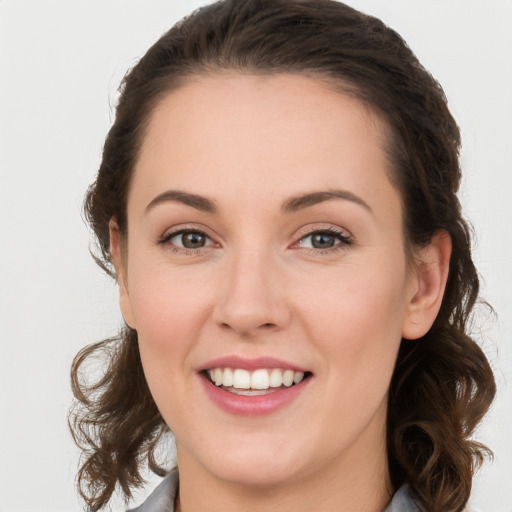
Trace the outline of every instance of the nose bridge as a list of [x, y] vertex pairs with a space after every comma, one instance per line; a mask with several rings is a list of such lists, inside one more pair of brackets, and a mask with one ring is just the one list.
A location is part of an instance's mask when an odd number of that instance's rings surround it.
[[216, 308], [216, 321], [224, 327], [228, 326], [240, 335], [245, 336], [258, 335], [262, 330], [277, 329], [282, 328], [290, 319], [290, 310], [280, 287], [280, 276], [277, 259], [268, 248], [255, 247], [251, 243], [241, 245], [231, 255], [225, 263], [224, 276], [224, 281], [221, 292], [221, 296]]

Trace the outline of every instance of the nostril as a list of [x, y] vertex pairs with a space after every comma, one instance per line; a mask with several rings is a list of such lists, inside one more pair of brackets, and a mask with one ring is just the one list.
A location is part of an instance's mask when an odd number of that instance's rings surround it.
[[270, 322], [266, 323], [264, 323], [259, 326], [259, 329], [263, 330], [267, 330], [270, 331], [276, 328], [278, 326], [274, 323]]

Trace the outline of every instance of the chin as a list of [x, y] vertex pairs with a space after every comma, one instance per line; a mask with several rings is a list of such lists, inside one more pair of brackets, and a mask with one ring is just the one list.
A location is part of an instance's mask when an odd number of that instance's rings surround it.
[[255, 439], [251, 444], [246, 446], [234, 443], [229, 448], [223, 443], [211, 450], [207, 450], [208, 456], [202, 458], [201, 464], [206, 471], [215, 478], [225, 481], [237, 486], [258, 488], [260, 489], [280, 487], [303, 477], [307, 471], [302, 456], [303, 450], [299, 448], [291, 449], [290, 443], [285, 449], [274, 444], [264, 443]]
[[257, 489], [270, 489], [278, 487], [282, 487], [300, 478], [300, 473], [299, 469], [288, 464], [277, 464], [274, 462], [270, 462], [263, 464], [259, 461], [249, 462], [245, 461], [238, 464], [234, 464], [229, 467], [217, 467], [211, 468], [211, 471], [216, 473], [217, 477], [234, 485], [244, 487], [251, 487]]

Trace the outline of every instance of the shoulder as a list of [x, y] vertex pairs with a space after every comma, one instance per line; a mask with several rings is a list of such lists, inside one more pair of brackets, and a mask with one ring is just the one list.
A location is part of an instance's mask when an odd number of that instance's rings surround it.
[[129, 510], [128, 512], [174, 512], [174, 507], [179, 481], [177, 468], [170, 472], [143, 503], [138, 507]]

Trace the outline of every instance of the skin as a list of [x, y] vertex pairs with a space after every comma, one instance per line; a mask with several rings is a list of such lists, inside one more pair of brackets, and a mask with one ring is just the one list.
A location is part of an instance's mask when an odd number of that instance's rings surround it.
[[[128, 196], [128, 236], [125, 240], [111, 221], [112, 254], [119, 278], [121, 307], [126, 322], [138, 332], [141, 356], [148, 384], [160, 411], [176, 437], [180, 475], [180, 510], [310, 511], [381, 512], [391, 498], [385, 442], [387, 394], [401, 338], [419, 338], [431, 327], [441, 303], [451, 246], [448, 235], [440, 232], [427, 248], [415, 251], [415, 265], [406, 260], [400, 195], [389, 180], [390, 163], [384, 151], [386, 124], [367, 108], [315, 79], [291, 75], [257, 76], [232, 74], [198, 77], [163, 99], [152, 115]], [[294, 401], [270, 414], [253, 417], [231, 415], [212, 403], [204, 391], [197, 369], [211, 359], [233, 354], [250, 358], [270, 355], [312, 371], [310, 383]], [[162, 200], [148, 209], [148, 205], [168, 189], [199, 195], [213, 201], [217, 212], [205, 211], [176, 200]], [[283, 212], [283, 203], [312, 192], [334, 190], [350, 192], [349, 198], [331, 198], [293, 211]], [[205, 248], [187, 250], [180, 247], [182, 236], [166, 236], [180, 229], [200, 230], [208, 236]], [[332, 248], [313, 248], [310, 233], [333, 228]]]

